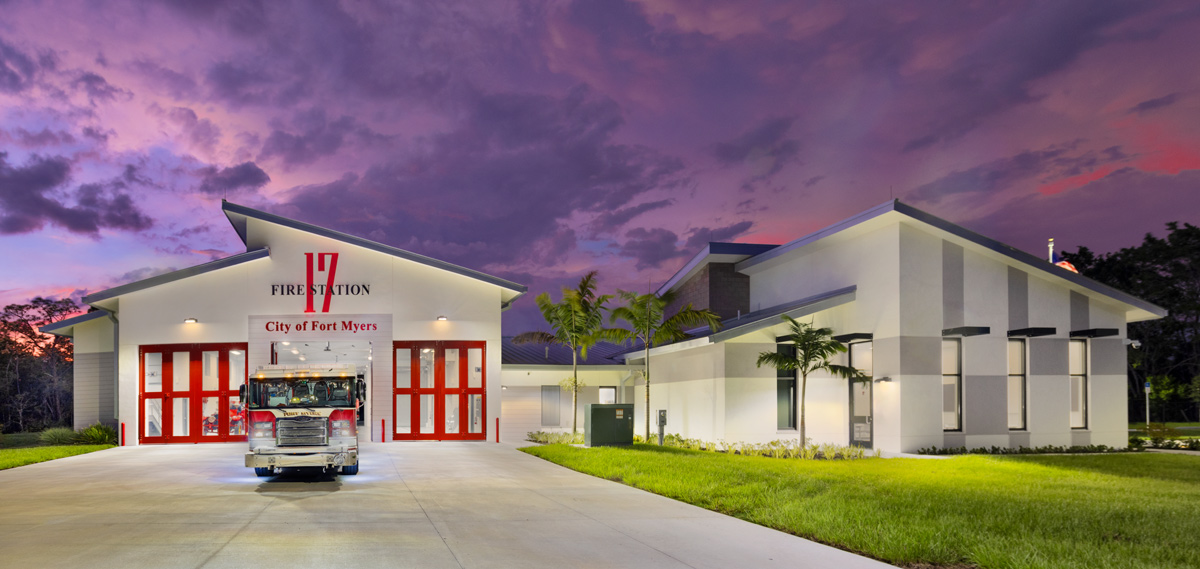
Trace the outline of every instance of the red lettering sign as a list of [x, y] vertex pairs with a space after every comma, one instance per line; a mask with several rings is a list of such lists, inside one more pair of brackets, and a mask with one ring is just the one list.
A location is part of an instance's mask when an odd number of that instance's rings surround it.
[[[327, 276], [326, 283], [324, 287], [324, 300], [321, 312], [329, 313], [334, 287], [334, 281], [337, 267], [338, 253], [333, 253], [305, 253], [307, 266], [306, 277], [306, 306], [305, 313], [314, 313], [314, 297], [316, 290], [314, 283], [314, 254], [316, 258], [316, 272], [325, 272]], [[328, 258], [328, 270], [326, 263]]]

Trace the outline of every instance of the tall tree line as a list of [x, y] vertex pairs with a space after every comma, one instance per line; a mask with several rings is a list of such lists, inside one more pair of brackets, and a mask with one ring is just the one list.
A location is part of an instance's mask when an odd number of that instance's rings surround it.
[[1151, 382], [1151, 420], [1156, 422], [1179, 421], [1200, 421], [1200, 227], [1172, 222], [1166, 224], [1167, 234], [1163, 239], [1147, 234], [1140, 245], [1099, 256], [1083, 246], [1076, 252], [1063, 254], [1083, 275], [1165, 308], [1170, 312], [1165, 318], [1128, 324], [1127, 336], [1138, 342], [1141, 346], [1129, 352], [1128, 383], [1131, 421], [1142, 421], [1146, 394], [1143, 389], [1144, 382]]
[[73, 417], [72, 381], [73, 377], [73, 345], [69, 338], [40, 333], [39, 327], [61, 320], [78, 311], [79, 307], [70, 299], [55, 300], [38, 297], [26, 304], [9, 304], [0, 315], [0, 427], [5, 432], [39, 431], [49, 427], [72, 425]]

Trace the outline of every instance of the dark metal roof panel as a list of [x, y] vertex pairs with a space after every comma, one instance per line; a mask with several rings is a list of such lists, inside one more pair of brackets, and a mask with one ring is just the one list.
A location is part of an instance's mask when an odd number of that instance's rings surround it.
[[[565, 346], [554, 344], [514, 344], [511, 337], [502, 337], [502, 365], [572, 365], [571, 350]], [[594, 366], [625, 366], [624, 362], [611, 358], [627, 350], [624, 346], [604, 342], [600, 342], [588, 350], [588, 358], [579, 360], [579, 365]]]
[[249, 251], [199, 265], [159, 275], [131, 283], [126, 284], [88, 295], [82, 299], [84, 303], [89, 304], [191, 277], [259, 259], [269, 257], [269, 250], [264, 248]]
[[[333, 230], [232, 203], [223, 200], [222, 207], [228, 218], [231, 213], [253, 218], [353, 245], [389, 255], [423, 264], [479, 280], [524, 294], [529, 289], [525, 286], [477, 271], [432, 258]], [[234, 226], [244, 243], [247, 239], [245, 224], [237, 222], [230, 216], [230, 221]]]

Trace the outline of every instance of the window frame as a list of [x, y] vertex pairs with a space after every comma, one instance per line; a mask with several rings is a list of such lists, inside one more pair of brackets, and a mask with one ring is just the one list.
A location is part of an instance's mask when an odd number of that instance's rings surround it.
[[[1068, 349], [1068, 377], [1069, 381], [1068, 388], [1069, 394], [1077, 377], [1080, 381], [1080, 400], [1081, 406], [1080, 413], [1082, 421], [1082, 426], [1076, 426], [1072, 417], [1073, 411], [1068, 406], [1068, 421], [1072, 430], [1087, 430], [1089, 426], [1089, 407], [1088, 403], [1089, 375], [1088, 370], [1089, 344], [1087, 340], [1071, 340]], [[1082, 350], [1082, 368], [1079, 373], [1075, 373], [1071, 368], [1072, 361], [1070, 345], [1080, 345]], [[1070, 402], [1072, 406], [1075, 401], [1073, 396]]]
[[[1028, 415], [1028, 342], [1023, 338], [1009, 338], [1006, 347], [1007, 376], [1006, 387], [1006, 410], [1011, 398], [1012, 385], [1013, 379], [1019, 379], [1021, 384], [1020, 392], [1021, 396], [1021, 427], [1013, 427], [1010, 420], [1011, 412], [1006, 413], [1006, 421], [1009, 431], [1020, 432], [1027, 432], [1029, 424]], [[1013, 344], [1021, 345], [1021, 368], [1020, 373], [1013, 373], [1011, 364], [1013, 359], [1011, 353]]]
[[945, 422], [944, 392], [942, 409], [943, 419], [943, 432], [962, 432], [964, 423], [963, 416], [963, 357], [963, 344], [960, 338], [942, 338], [943, 350], [947, 341], [956, 344], [956, 368], [953, 373], [948, 373], [944, 366], [943, 358], [942, 385], [944, 390], [947, 378], [954, 378], [955, 392], [955, 415], [956, 427], [947, 429]]
[[[796, 370], [777, 370], [776, 377], [777, 419], [776, 424], [777, 431], [793, 431], [798, 430], [797, 403], [796, 399], [798, 384], [798, 374]], [[782, 410], [778, 403], [782, 400], [780, 396], [781, 392], [785, 387], [789, 389], [787, 411], [788, 415], [785, 420], [781, 413]], [[795, 343], [777, 343], [777, 353], [795, 355]]]

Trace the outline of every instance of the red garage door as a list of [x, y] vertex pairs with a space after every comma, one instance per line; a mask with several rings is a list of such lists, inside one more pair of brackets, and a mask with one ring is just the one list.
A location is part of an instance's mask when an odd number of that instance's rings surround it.
[[239, 389], [246, 379], [246, 343], [224, 343], [220, 344], [192, 344], [146, 345], [139, 348], [140, 374], [140, 403], [139, 440], [143, 443], [177, 443], [220, 442], [245, 440], [244, 407], [239, 397]]

